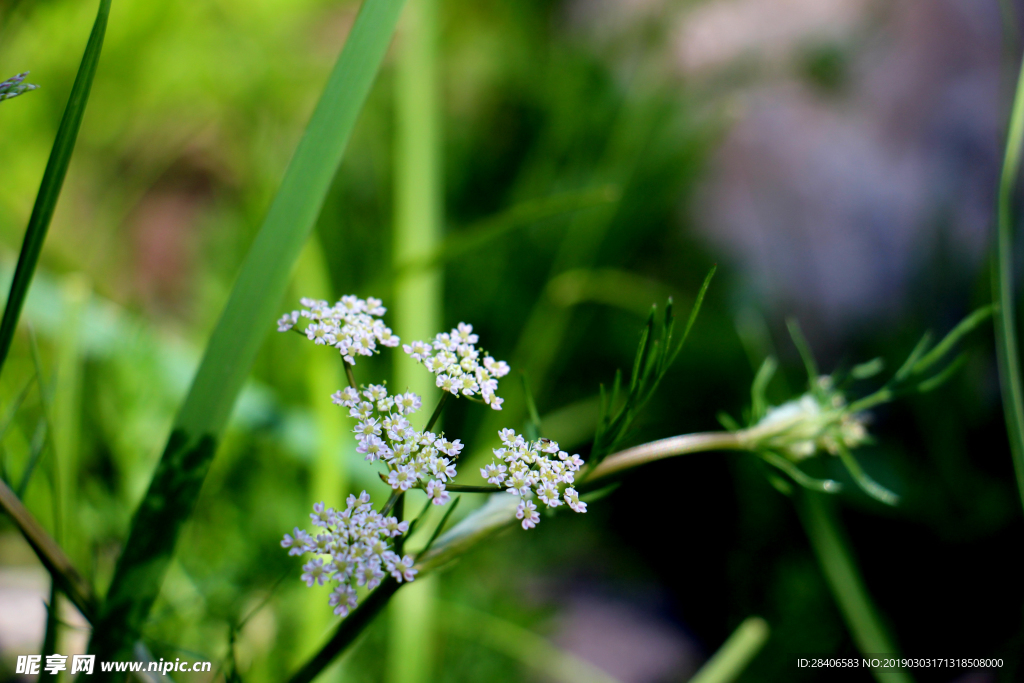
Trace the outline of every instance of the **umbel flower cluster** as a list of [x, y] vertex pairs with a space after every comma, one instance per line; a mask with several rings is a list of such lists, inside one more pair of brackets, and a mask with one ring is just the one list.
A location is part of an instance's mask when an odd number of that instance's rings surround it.
[[[433, 504], [444, 505], [451, 499], [445, 486], [457, 475], [456, 462], [464, 447], [460, 440], [430, 431], [449, 395], [465, 397], [500, 411], [503, 399], [497, 396], [498, 380], [509, 373], [509, 366], [476, 347], [478, 339], [471, 325], [460, 323], [454, 330], [436, 335], [433, 342], [416, 341], [402, 348], [436, 376], [436, 385], [446, 392], [423, 430], [416, 429], [411, 422], [422, 407], [422, 398], [411, 392], [390, 394], [385, 384], [357, 385], [350, 368], [346, 367], [350, 385], [330, 396], [355, 422], [356, 450], [370, 463], [383, 463], [387, 471], [380, 476], [392, 489], [391, 500], [378, 512], [373, 510], [365, 490], [359, 497], [349, 496], [346, 509], [339, 511], [317, 502], [310, 517], [318, 530], [310, 534], [297, 528], [280, 543], [293, 555], [312, 554], [304, 565], [302, 578], [309, 586], [336, 583], [329, 602], [337, 615], [345, 616], [358, 605], [357, 587], [374, 590], [389, 572], [398, 582], [414, 580], [414, 557], [398, 555], [391, 543], [409, 531], [410, 524], [386, 515], [402, 494], [414, 488], [424, 489]], [[587, 511], [571, 484], [583, 463], [578, 455], [568, 456], [555, 442], [543, 439], [529, 443], [510, 429], [500, 431], [503, 447], [494, 451], [499, 460], [481, 471], [486, 479], [520, 498], [517, 513], [525, 530], [540, 522], [534, 496], [551, 508], [566, 504], [578, 513]], [[316, 344], [337, 348], [348, 365], [354, 365], [356, 355], [368, 356], [379, 351], [379, 346], [396, 347], [400, 341], [381, 319], [386, 310], [379, 299], [344, 296], [334, 306], [323, 300], [301, 299], [302, 309], [288, 313], [276, 322], [280, 332], [296, 329]], [[302, 329], [296, 328], [301, 318], [308, 321]]]
[[574, 483], [574, 476], [584, 464], [577, 453], [571, 456], [560, 448], [557, 442], [546, 439], [528, 442], [512, 429], [503, 429], [498, 433], [503, 446], [493, 450], [496, 460], [480, 470], [482, 476], [491, 484], [506, 487], [507, 492], [521, 497], [516, 515], [524, 529], [531, 529], [540, 521], [537, 505], [530, 499], [535, 496], [549, 508], [555, 508], [565, 503], [578, 514], [586, 512], [586, 503], [580, 501], [577, 491], [570, 485]]
[[303, 308], [284, 315], [277, 322], [279, 332], [291, 330], [298, 322], [301, 317], [310, 321], [303, 330], [308, 339], [319, 345], [327, 345], [337, 348], [347, 363], [354, 365], [356, 355], [369, 356], [378, 351], [377, 344], [389, 347], [398, 346], [400, 339], [379, 319], [386, 311], [380, 300], [370, 297], [364, 300], [350, 294], [343, 297], [331, 307], [327, 301], [304, 298], [299, 301]]
[[411, 392], [391, 396], [384, 385], [371, 385], [360, 393], [350, 386], [332, 395], [333, 403], [348, 408], [348, 414], [357, 421], [354, 430], [358, 444], [357, 451], [365, 456], [366, 462], [384, 462], [388, 469], [387, 482], [394, 491], [406, 491], [412, 488], [424, 488], [434, 503], [440, 505], [448, 503], [449, 495], [445, 489], [445, 483], [456, 476], [455, 461], [463, 447], [459, 439], [452, 441], [428, 431], [416, 431], [408, 418], [420, 409], [422, 402], [419, 396]]
[[289, 555], [313, 555], [303, 566], [302, 578], [308, 586], [336, 583], [329, 600], [335, 614], [344, 617], [358, 605], [356, 586], [365, 586], [369, 591], [377, 587], [385, 576], [385, 571], [393, 576], [398, 582], [414, 580], [417, 570], [413, 568], [414, 559], [410, 556], [401, 557], [392, 550], [392, 540], [408, 531], [409, 524], [394, 517], [386, 517], [372, 509], [369, 496], [364, 490], [358, 498], [353, 495], [348, 496], [346, 509], [340, 511], [325, 507], [324, 502], [316, 503], [310, 515], [312, 522], [319, 529], [311, 534], [296, 527], [291, 535], [285, 534], [280, 546], [289, 549]]
[[472, 325], [460, 322], [457, 327], [446, 333], [438, 333], [433, 342], [417, 341], [404, 345], [402, 349], [436, 375], [436, 385], [444, 391], [466, 397], [473, 397], [479, 394], [481, 399], [494, 410], [500, 410], [503, 399], [497, 396], [498, 379], [509, 373], [509, 367], [505, 361], [497, 361], [485, 352], [478, 350], [475, 345], [479, 336], [474, 334]]

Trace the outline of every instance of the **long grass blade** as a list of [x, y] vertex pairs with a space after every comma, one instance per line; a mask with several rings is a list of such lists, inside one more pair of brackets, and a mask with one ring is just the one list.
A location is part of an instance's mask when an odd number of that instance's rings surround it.
[[258, 351], [286, 289], [291, 270], [315, 222], [394, 31], [404, 0], [365, 0], [261, 228], [245, 260], [227, 304], [214, 331], [189, 392], [175, 420], [171, 434], [146, 495], [135, 514], [124, 551], [120, 558], [89, 649], [103, 659], [130, 659], [130, 645], [138, 636], [158, 593], [181, 530], [194, 507], [221, 434]]
[[1024, 60], [1022, 62], [1007, 133], [1004, 159], [1000, 179], [997, 206], [997, 236], [993, 267], [993, 298], [996, 304], [996, 345], [1004, 412], [1017, 482], [1022, 504], [1024, 504], [1024, 388], [1022, 384], [1016, 328], [1016, 315], [1012, 268], [1013, 256], [1012, 232], [1014, 227], [1011, 202], [1021, 164], [1021, 149], [1024, 142]]
[[28, 224], [0, 326], [0, 371], [6, 361], [21, 312], [62, 187], [86, 107], [101, 51], [109, 13], [111, 0], [100, 0], [99, 9], [50, 154]]

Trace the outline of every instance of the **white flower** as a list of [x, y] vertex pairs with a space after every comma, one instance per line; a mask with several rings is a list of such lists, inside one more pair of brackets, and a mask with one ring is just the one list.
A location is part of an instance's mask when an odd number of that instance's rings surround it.
[[285, 314], [278, 322], [278, 331], [287, 331], [293, 328], [300, 316], [310, 320], [304, 331], [308, 338], [319, 345], [329, 345], [337, 348], [347, 363], [354, 364], [356, 355], [369, 356], [376, 352], [378, 343], [383, 346], [393, 347], [399, 345], [399, 338], [379, 319], [386, 311], [379, 299], [369, 298], [365, 301], [352, 295], [346, 295], [332, 307], [325, 301], [306, 298], [299, 300], [304, 309]]
[[315, 583], [318, 585], [323, 585], [326, 579], [326, 569], [321, 559], [317, 558], [309, 561], [303, 567], [304, 572], [301, 576], [302, 580], [306, 582], [307, 586], [312, 587]]
[[385, 517], [373, 510], [367, 493], [363, 491], [359, 497], [348, 496], [345, 510], [338, 511], [319, 503], [314, 506], [313, 520], [323, 531], [314, 541], [307, 533], [296, 528], [292, 534], [286, 534], [281, 544], [292, 555], [310, 553], [315, 556], [303, 565], [301, 579], [309, 586], [335, 583], [329, 602], [337, 615], [344, 617], [359, 604], [355, 587], [365, 585], [370, 591], [377, 587], [385, 575], [381, 568], [389, 563], [388, 572], [399, 571], [398, 580], [412, 581], [416, 573], [411, 557], [400, 558], [392, 551], [391, 540], [407, 532], [410, 525], [393, 517]]
[[413, 581], [415, 576], [419, 570], [413, 569], [414, 561], [411, 556], [407, 555], [401, 558], [395, 556], [391, 557], [387, 563], [387, 569], [400, 584], [403, 580], [408, 581]]
[[293, 311], [290, 313], [284, 314], [277, 322], [277, 328], [279, 332], [285, 332], [290, 330], [297, 323], [299, 316], [298, 311]]
[[448, 333], [438, 333], [432, 343], [417, 341], [404, 345], [403, 350], [437, 376], [436, 381], [437, 386], [448, 393], [470, 397], [479, 394], [485, 403], [495, 410], [500, 410], [503, 399], [497, 397], [497, 379], [509, 373], [509, 366], [503, 361], [495, 361], [493, 357], [484, 354], [483, 363], [479, 361], [482, 352], [475, 347], [478, 338], [471, 325], [462, 322]]
[[587, 508], [587, 504], [579, 500], [578, 494], [575, 489], [570, 487], [564, 491], [564, 499], [571, 509], [579, 513], [585, 513]]
[[491, 484], [501, 486], [505, 478], [504, 472], [506, 471], [505, 465], [498, 464], [492, 463], [481, 469], [481, 476], [487, 480]]
[[445, 484], [437, 480], [430, 480], [427, 485], [426, 490], [427, 494], [431, 499], [433, 504], [438, 505], [445, 505], [450, 499], [449, 493], [445, 489]]
[[521, 525], [525, 531], [536, 526], [539, 521], [539, 515], [536, 511], [536, 505], [531, 501], [525, 500], [520, 502], [516, 514], [517, 519], [522, 520]]
[[[524, 529], [532, 528], [539, 520], [539, 516], [529, 513], [537, 507], [530, 499], [535, 496], [549, 508], [554, 508], [563, 504], [563, 494], [566, 502], [575, 512], [586, 512], [586, 504], [580, 502], [574, 489], [564, 487], [574, 484], [574, 474], [584, 464], [578, 455], [569, 456], [566, 452], [560, 450], [557, 442], [542, 438], [535, 442], [528, 442], [512, 429], [502, 429], [498, 435], [504, 447], [493, 449], [495, 460], [480, 470], [482, 476], [491, 484], [505, 487], [506, 492], [520, 497], [520, 511]], [[507, 467], [500, 462], [507, 462]]]
[[399, 413], [403, 415], [414, 413], [418, 411], [422, 404], [422, 400], [417, 394], [410, 392], [406, 392], [395, 397], [395, 406]]
[[335, 607], [334, 612], [335, 615], [343, 617], [347, 616], [351, 610], [355, 608], [358, 603], [358, 598], [354, 589], [350, 586], [346, 584], [341, 584], [334, 589], [330, 595], [329, 604]]

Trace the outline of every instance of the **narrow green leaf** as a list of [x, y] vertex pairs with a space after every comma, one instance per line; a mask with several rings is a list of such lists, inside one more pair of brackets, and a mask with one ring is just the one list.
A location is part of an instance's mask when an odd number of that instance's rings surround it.
[[462, 497], [455, 497], [452, 501], [445, 512], [442, 518], [434, 530], [430, 538], [424, 548], [418, 555], [422, 555], [430, 550], [433, 544], [444, 529], [450, 517], [453, 513]]
[[766, 391], [777, 369], [777, 363], [774, 358], [769, 356], [764, 361], [756, 374], [751, 388], [752, 406], [751, 422], [755, 423], [761, 420], [767, 412], [767, 406]]
[[717, 264], [712, 266], [705, 278], [695, 300], [682, 335], [677, 346], [671, 354], [665, 367], [662, 374], [673, 363], [683, 347], [694, 324], [703, 302], [705, 296], [712, 279], [717, 269]]
[[641, 332], [640, 338], [632, 370], [628, 395], [633, 396], [638, 386], [642, 370], [646, 366], [646, 362], [651, 346], [652, 335], [656, 308], [652, 306], [644, 327]]
[[967, 359], [965, 354], [959, 354], [948, 366], [934, 376], [923, 381], [917, 386], [918, 393], [927, 393], [937, 388], [946, 382], [966, 364]]
[[925, 372], [933, 365], [940, 360], [963, 338], [978, 327], [993, 314], [994, 306], [990, 305], [978, 309], [968, 316], [957, 325], [930, 351], [914, 364], [913, 373], [918, 374]]
[[146, 494], [134, 518], [89, 648], [103, 659], [130, 659], [130, 646], [139, 633], [157, 596], [181, 529], [193, 509], [222, 432], [266, 333], [272, 328], [294, 264], [316, 220], [397, 23], [403, 0], [365, 0], [262, 226], [247, 255], [222, 316], [215, 329]]
[[893, 382], [899, 382], [907, 378], [911, 373], [918, 360], [926, 353], [931, 341], [931, 332], [926, 332], [919, 341], [910, 354], [894, 375]]
[[873, 498], [887, 505], [894, 506], [899, 503], [899, 496], [873, 480], [861, 467], [859, 463], [846, 446], [839, 442], [838, 444], [840, 457], [844, 465], [854, 480], [863, 491]]
[[528, 421], [526, 427], [526, 435], [529, 441], [534, 441], [540, 438], [541, 434], [541, 421], [525, 372], [520, 373], [521, 379], [528, 412]]
[[868, 379], [875, 376], [884, 369], [884, 362], [882, 358], [876, 358], [869, 361], [854, 366], [850, 372], [850, 376], [859, 380]]
[[726, 429], [730, 431], [738, 431], [742, 429], [739, 423], [727, 413], [723, 411], [721, 411], [716, 414], [716, 418], [721, 425]]
[[757, 453], [762, 458], [768, 463], [787, 474], [795, 483], [808, 490], [831, 494], [838, 493], [842, 487], [840, 483], [831, 479], [821, 480], [810, 477], [792, 462], [770, 451]]
[[792, 339], [805, 366], [806, 371], [808, 375], [808, 384], [809, 388], [812, 392], [816, 392], [817, 388], [818, 369], [813, 355], [810, 349], [808, 342], [803, 334], [798, 322], [794, 317], [786, 320], [788, 330]]
[[101, 51], [110, 7], [111, 0], [100, 0], [98, 12], [52, 148], [27, 227], [0, 326], [0, 371], [5, 363], [17, 326], [18, 321], [62, 187], [86, 107]]

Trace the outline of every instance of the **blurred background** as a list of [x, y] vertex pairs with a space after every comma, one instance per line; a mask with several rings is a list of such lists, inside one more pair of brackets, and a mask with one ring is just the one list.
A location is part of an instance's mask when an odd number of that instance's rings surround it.
[[[1021, 5], [1011, 0], [521, 0], [517, 2], [438, 0], [440, 125], [444, 236], [462, 249], [443, 264], [443, 327], [472, 322], [486, 348], [528, 376], [546, 434], [585, 456], [596, 418], [598, 386], [629, 368], [646, 312], [671, 296], [685, 311], [712, 263], [720, 267], [688, 345], [636, 426], [630, 443], [719, 427], [717, 413], [744, 414], [754, 371], [766, 355], [778, 355], [785, 371], [769, 392], [777, 404], [802, 391], [804, 377], [784, 319], [798, 318], [824, 371], [878, 357], [896, 368], [927, 328], [941, 334], [990, 297], [988, 260], [1003, 128], [1021, 47]], [[210, 332], [359, 6], [350, 0], [211, 0], [197, 4], [115, 0], [90, 104], [15, 345], [0, 384], [0, 416], [16, 414], [2, 434], [2, 473], [102, 592]], [[565, 661], [587, 661], [622, 683], [685, 681], [747, 616], [766, 618], [772, 635], [741, 681], [815, 680], [793, 665], [796, 654], [857, 655], [790, 501], [771, 487], [750, 455], [708, 453], [639, 469], [585, 515], [555, 516], [527, 534], [516, 528], [476, 550], [435, 580], [423, 681], [556, 681], [530, 656], [527, 634], [541, 635]], [[1024, 528], [1003, 423], [991, 332], [970, 337], [965, 368], [940, 390], [874, 411], [874, 444], [859, 452], [865, 469], [904, 499], [887, 510], [850, 487], [840, 497], [841, 515], [870, 590], [904, 652], [913, 656], [1002, 657], [1001, 673], [914, 673], [919, 681], [1012, 681], [1024, 676]], [[267, 320], [268, 338], [182, 540], [145, 636], [157, 657], [229, 661], [252, 683], [280, 680], [315, 648], [331, 621], [326, 595], [301, 585], [298, 564], [277, 543], [316, 502], [318, 453], [333, 458], [337, 505], [347, 492], [383, 488], [355, 452], [340, 413], [321, 410], [327, 387], [342, 387], [340, 360], [292, 335], [274, 335]], [[298, 297], [380, 296], [388, 306], [394, 287], [395, 59], [390, 55], [377, 79], [282, 311], [296, 307]], [[10, 277], [46, 159], [94, 16], [94, 2], [0, 0], [0, 78], [26, 70], [41, 89], [0, 105], [0, 269]], [[0, 520], [0, 680], [14, 680], [14, 657], [41, 651], [49, 577], [5, 517]], [[514, 373], [501, 386], [507, 405], [499, 420], [461, 401], [446, 413], [445, 430], [485, 454], [501, 425], [522, 426], [526, 407]], [[396, 681], [385, 618], [325, 680]], [[68, 607], [67, 651], [83, 652], [87, 624]], [[360, 382], [390, 376], [390, 355], [357, 365]], [[823, 471], [843, 481], [842, 468], [826, 462]], [[470, 459], [459, 480], [476, 483]], [[74, 465], [54, 469], [52, 451]]]

